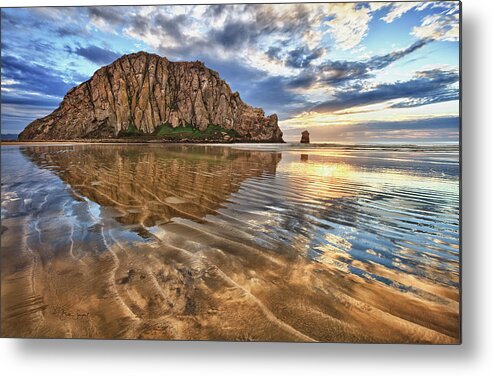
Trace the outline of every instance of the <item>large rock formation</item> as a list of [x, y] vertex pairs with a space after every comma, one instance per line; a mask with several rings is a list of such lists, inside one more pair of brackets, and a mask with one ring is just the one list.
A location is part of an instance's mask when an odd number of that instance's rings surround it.
[[18, 138], [22, 140], [57, 140], [115, 138], [123, 134], [156, 135], [162, 126], [173, 131], [178, 127], [195, 128], [204, 133], [209, 125], [214, 125], [229, 140], [263, 142], [283, 142], [282, 133], [277, 123], [277, 115], [266, 116], [262, 109], [252, 107], [244, 103], [237, 92], [233, 93], [227, 83], [219, 77], [218, 73], [205, 67], [202, 62], [173, 62], [157, 55], [141, 52], [123, 56], [111, 64], [96, 71], [92, 78], [69, 91], [57, 109], [49, 115], [30, 123]]

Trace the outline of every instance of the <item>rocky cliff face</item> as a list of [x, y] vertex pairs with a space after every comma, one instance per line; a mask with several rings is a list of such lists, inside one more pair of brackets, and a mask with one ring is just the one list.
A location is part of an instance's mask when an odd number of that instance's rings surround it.
[[96, 71], [92, 78], [69, 91], [57, 109], [49, 115], [30, 123], [18, 138], [24, 140], [50, 140], [114, 138], [130, 130], [146, 135], [154, 135], [162, 125], [170, 125], [174, 128], [181, 127], [196, 128], [203, 132], [211, 124], [234, 132], [236, 141], [273, 142], [282, 142], [282, 133], [277, 123], [277, 115], [266, 116], [261, 108], [254, 108], [244, 103], [237, 92], [233, 93], [227, 83], [219, 77], [218, 73], [205, 67], [202, 62], [173, 62], [157, 55], [140, 52], [123, 56], [111, 64]]

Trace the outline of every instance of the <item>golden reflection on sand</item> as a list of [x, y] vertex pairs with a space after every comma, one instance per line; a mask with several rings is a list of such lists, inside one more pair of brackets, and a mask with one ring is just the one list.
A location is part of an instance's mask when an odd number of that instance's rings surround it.
[[[25, 148], [22, 153], [38, 166], [51, 170], [69, 186], [72, 193], [48, 192], [33, 197], [31, 205], [37, 209], [24, 216], [11, 216], [2, 221], [2, 291], [2, 335], [20, 337], [130, 338], [220, 340], [440, 343], [457, 343], [459, 339], [459, 297], [457, 288], [375, 264], [352, 260], [346, 251], [352, 246], [346, 238], [326, 232], [327, 245], [319, 247], [320, 257], [311, 260], [306, 255], [309, 239], [298, 233], [287, 242], [277, 241], [273, 234], [255, 233], [270, 224], [278, 226], [279, 215], [270, 210], [255, 217], [258, 197], [250, 196], [249, 183], [269, 195], [270, 175], [282, 179], [287, 172], [290, 178], [285, 190], [298, 186], [295, 180], [303, 176], [304, 196], [293, 197], [309, 205], [319, 199], [337, 199], [354, 195], [354, 190], [331, 190], [330, 179], [348, 179], [362, 173], [347, 163], [324, 165], [298, 154], [291, 159], [280, 154], [221, 148], [171, 148], [87, 146], [72, 148]], [[416, 291], [405, 290], [351, 273], [348, 265], [389, 279], [399, 284], [416, 287]], [[103, 207], [94, 209], [83, 197]], [[143, 237], [139, 240], [128, 234], [129, 230]]]

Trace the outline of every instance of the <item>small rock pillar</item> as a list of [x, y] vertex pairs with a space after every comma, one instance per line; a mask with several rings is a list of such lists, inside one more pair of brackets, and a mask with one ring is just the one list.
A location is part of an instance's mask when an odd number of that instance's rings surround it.
[[300, 143], [304, 143], [308, 144], [310, 143], [309, 132], [306, 130], [302, 132], [302, 136], [300, 142]]

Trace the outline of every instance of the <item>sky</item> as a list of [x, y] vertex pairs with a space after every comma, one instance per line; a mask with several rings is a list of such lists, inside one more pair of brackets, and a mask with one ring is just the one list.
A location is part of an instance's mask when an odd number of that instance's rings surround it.
[[247, 104], [264, 109], [267, 114], [277, 113], [286, 141], [299, 140], [301, 132], [307, 128], [313, 141], [345, 142], [457, 142], [459, 137], [459, 3], [451, 2], [371, 2], [256, 5], [252, 4], [177, 6], [141, 6], [1, 8], [1, 133], [19, 133], [30, 122], [51, 112], [57, 107], [68, 90], [86, 80], [100, 67], [109, 64], [121, 55], [141, 51], [156, 53], [173, 61], [201, 61], [219, 73]]

